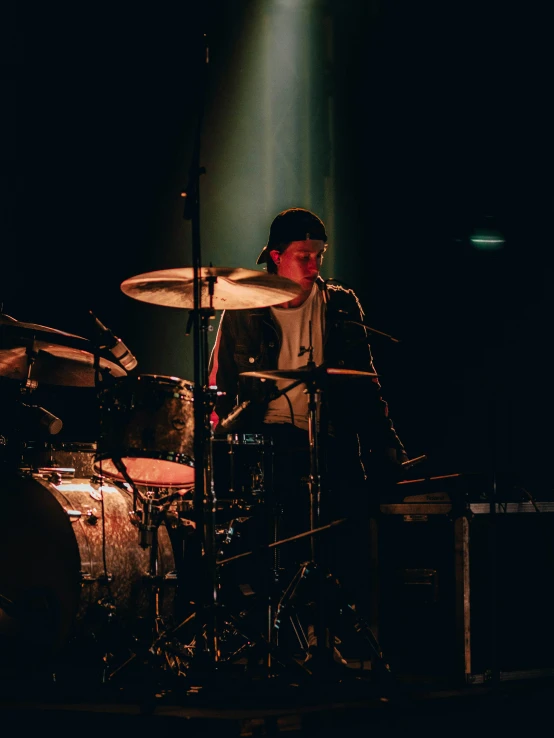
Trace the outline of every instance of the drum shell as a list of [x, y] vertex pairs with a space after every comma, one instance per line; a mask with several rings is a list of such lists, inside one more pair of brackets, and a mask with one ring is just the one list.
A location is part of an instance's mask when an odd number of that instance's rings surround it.
[[271, 439], [259, 434], [230, 434], [225, 437], [217, 437], [213, 439], [212, 448], [214, 489], [217, 499], [223, 501], [236, 501], [239, 506], [245, 506], [255, 505], [260, 502], [271, 493], [273, 478], [273, 452]]
[[[38, 475], [24, 475], [2, 480], [3, 515], [0, 524], [0, 594], [13, 605], [0, 611], [0, 651], [17, 654], [30, 649], [37, 660], [48, 660], [56, 657], [70, 642], [93, 635], [98, 608], [131, 634], [140, 618], [148, 615], [150, 591], [148, 580], [150, 569], [150, 550], [139, 547], [139, 530], [131, 524], [132, 497], [127, 491], [114, 486], [95, 484], [86, 479], [74, 479], [54, 485]], [[174, 556], [166, 529], [161, 525], [158, 530], [157, 573], [162, 577], [174, 571]], [[173, 600], [173, 586], [162, 587], [161, 600], [162, 613], [170, 614]]]
[[89, 478], [95, 476], [94, 464], [97, 451], [97, 442], [51, 441], [28, 441], [23, 444], [21, 466], [24, 470], [35, 471], [50, 469], [66, 470], [68, 476], [72, 475], [81, 479]]
[[123, 481], [125, 476], [110, 461], [115, 458], [121, 458], [132, 481], [138, 485], [168, 487], [182, 486], [194, 482], [194, 412], [192, 383], [178, 378], [158, 375], [140, 375], [136, 377], [126, 377], [118, 380], [100, 393], [100, 430], [95, 470], [103, 475]]

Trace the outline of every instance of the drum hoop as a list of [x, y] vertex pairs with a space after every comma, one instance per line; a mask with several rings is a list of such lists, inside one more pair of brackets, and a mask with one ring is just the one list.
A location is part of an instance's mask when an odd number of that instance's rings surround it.
[[270, 436], [259, 434], [238, 433], [236, 434], [228, 434], [224, 437], [214, 438], [213, 440], [217, 442], [224, 442], [230, 445], [243, 446], [260, 446], [273, 445], [273, 440]]
[[96, 441], [88, 441], [84, 442], [76, 441], [64, 441], [42, 440], [29, 440], [24, 442], [24, 446], [25, 450], [36, 450], [70, 452], [96, 452], [97, 446]]
[[128, 376], [116, 378], [111, 384], [111, 386], [104, 389], [105, 394], [115, 387], [126, 386], [132, 385], [136, 387], [142, 384], [145, 387], [149, 385], [165, 392], [175, 392], [180, 389], [184, 391], [192, 392], [194, 388], [194, 384], [192, 381], [169, 375], [142, 374], [131, 377]]
[[[143, 449], [138, 449], [133, 447], [119, 449], [121, 458], [136, 458], [160, 461], [165, 461], [187, 466], [194, 467], [194, 460], [190, 455], [181, 453]], [[113, 459], [116, 454], [106, 452], [96, 454], [94, 464], [95, 469], [99, 466], [101, 461], [109, 461]]]

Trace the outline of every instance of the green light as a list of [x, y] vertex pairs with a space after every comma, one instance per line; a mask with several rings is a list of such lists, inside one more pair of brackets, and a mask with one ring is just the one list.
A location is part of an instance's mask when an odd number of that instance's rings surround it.
[[470, 238], [471, 243], [477, 248], [484, 250], [498, 250], [502, 248], [505, 242], [504, 238], [498, 231], [494, 231], [483, 229], [475, 230], [475, 233]]
[[504, 243], [504, 239], [500, 238], [484, 237], [474, 237], [470, 240], [475, 244], [495, 245]]

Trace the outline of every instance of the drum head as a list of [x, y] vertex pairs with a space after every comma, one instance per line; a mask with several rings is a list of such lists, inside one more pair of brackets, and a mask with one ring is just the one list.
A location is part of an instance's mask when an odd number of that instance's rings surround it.
[[[189, 455], [185, 456], [181, 463], [179, 455], [168, 455], [154, 451], [142, 451], [137, 448], [123, 449], [121, 460], [131, 481], [139, 486], [177, 488], [186, 487], [194, 483], [194, 470]], [[118, 469], [111, 457], [100, 458], [94, 464], [95, 471], [101, 476], [105, 476], [118, 481], [125, 482], [126, 478]], [[133, 454], [127, 457], [125, 453]]]
[[67, 641], [73, 625], [79, 602], [81, 581], [79, 552], [68, 515], [51, 494], [48, 483], [31, 476], [14, 476], [1, 480], [2, 515], [0, 521], [0, 653], [6, 657], [11, 654], [19, 657], [30, 656], [37, 662], [50, 657]]

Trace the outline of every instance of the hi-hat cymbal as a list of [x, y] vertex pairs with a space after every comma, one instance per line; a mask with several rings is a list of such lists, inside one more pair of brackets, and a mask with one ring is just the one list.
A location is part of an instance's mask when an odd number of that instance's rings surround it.
[[376, 378], [379, 376], [377, 373], [351, 369], [327, 367], [321, 365], [313, 368], [306, 366], [300, 367], [296, 369], [286, 370], [273, 370], [251, 371], [241, 372], [239, 376], [246, 376], [277, 380], [281, 379], [294, 381], [295, 380], [302, 380], [309, 381], [313, 378], [323, 376], [329, 377], [333, 376], [359, 378]]
[[[20, 322], [5, 314], [0, 314], [0, 378], [23, 381], [28, 378], [40, 384], [91, 387], [95, 386], [95, 360], [93, 344], [84, 338], [41, 325]], [[127, 372], [116, 363], [103, 357], [99, 358], [99, 369], [115, 377], [125, 376]], [[28, 349], [32, 351], [33, 359], [29, 378], [28, 371], [30, 359]]]
[[[295, 298], [301, 291], [301, 287], [287, 278], [265, 272], [240, 268], [212, 267], [201, 267], [200, 272], [201, 289], [200, 294], [202, 307], [210, 307], [209, 284], [213, 284], [212, 306], [215, 310], [254, 308], [281, 304]], [[126, 279], [121, 285], [121, 290], [128, 296], [141, 301], [169, 307], [194, 309], [194, 268], [176, 268], [145, 273]]]

